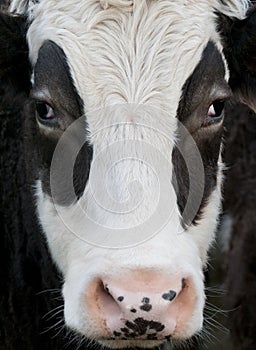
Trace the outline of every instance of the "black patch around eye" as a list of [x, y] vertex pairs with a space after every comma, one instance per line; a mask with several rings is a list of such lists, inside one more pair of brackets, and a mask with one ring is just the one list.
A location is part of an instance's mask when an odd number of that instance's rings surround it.
[[[58, 111], [58, 121], [62, 126], [61, 130], [57, 128], [54, 133], [49, 135], [42, 132], [37, 127], [37, 132], [34, 140], [37, 152], [37, 159], [39, 171], [39, 178], [41, 179], [43, 191], [52, 197], [52, 184], [50, 179], [53, 154], [63, 131], [75, 122], [77, 123], [74, 131], [76, 136], [72, 139], [63, 144], [61, 157], [58, 169], [53, 175], [54, 189], [54, 201], [59, 204], [66, 206], [71, 204], [82, 196], [89, 176], [91, 160], [93, 153], [92, 147], [86, 139], [86, 131], [87, 127], [84, 115], [83, 103], [75, 88], [65, 53], [60, 47], [51, 41], [46, 41], [40, 49], [38, 59], [34, 70], [35, 76], [35, 91], [42, 91], [47, 90]], [[37, 103], [37, 112], [43, 123], [47, 125], [52, 122], [56, 122], [55, 117], [55, 110], [43, 101]], [[78, 140], [83, 145], [77, 155], [71, 150], [73, 150]], [[74, 163], [73, 169], [68, 169], [71, 164], [71, 159]]]
[[198, 104], [205, 102], [207, 106], [207, 104], [212, 101], [209, 101], [212, 88], [214, 85], [223, 84], [225, 73], [225, 66], [221, 55], [219, 51], [214, 43], [210, 41], [203, 52], [201, 60], [191, 75], [187, 80], [184, 85], [182, 91], [182, 96], [179, 105], [178, 109], [177, 114], [178, 119], [183, 123], [189, 126], [191, 123], [191, 114]]
[[[93, 151], [92, 147], [83, 139], [85, 138], [84, 127], [77, 128], [81, 131], [76, 134], [77, 138], [69, 139], [61, 145], [61, 152], [57, 157], [57, 159], [55, 154], [54, 168], [52, 162], [53, 157], [59, 138], [48, 138], [46, 143], [46, 137], [40, 133], [39, 134], [37, 140], [39, 168], [43, 191], [52, 197], [54, 197], [54, 202], [60, 205], [65, 206], [72, 204], [81, 197], [84, 191], [87, 181], [89, 177], [90, 167]], [[81, 138], [82, 138], [83, 145], [78, 154], [74, 153], [74, 143]], [[74, 165], [72, 169], [72, 164]]]
[[58, 45], [51, 41], [46, 41], [39, 50], [38, 58], [34, 70], [34, 86], [32, 92], [42, 92], [46, 89], [51, 99], [58, 110], [63, 111], [61, 110], [67, 111], [70, 116], [74, 120], [80, 117], [84, 114], [84, 109], [83, 102], [76, 89], [74, 83], [65, 53]]
[[89, 177], [90, 167], [91, 162], [93, 154], [93, 150], [91, 146], [86, 142], [85, 142], [78, 155], [76, 159], [74, 168], [73, 177], [73, 181], [74, 189], [77, 199], [78, 199], [82, 196], [85, 189], [85, 187]]
[[[194, 140], [200, 153], [204, 169], [204, 184], [198, 184], [204, 186], [203, 191], [203, 197], [198, 209], [192, 210], [193, 215], [189, 213], [184, 216], [184, 210], [186, 206], [190, 192], [197, 194], [197, 188], [192, 189], [190, 179], [192, 178], [195, 184], [197, 181], [197, 166], [190, 163], [190, 168], [188, 172], [187, 162], [183, 159], [192, 159], [191, 148], [184, 148], [182, 140], [174, 147], [172, 156], [173, 168], [173, 183], [177, 197], [177, 202], [182, 218], [182, 223], [186, 225], [195, 224], [200, 220], [204, 207], [207, 205], [209, 197], [216, 186], [217, 180], [218, 162], [221, 142], [222, 140], [222, 128], [214, 133], [214, 138], [209, 135], [197, 136]], [[202, 122], [207, 115], [198, 116], [193, 114], [196, 105], [202, 102], [206, 104], [209, 103], [210, 93], [212, 86], [224, 83], [225, 67], [220, 53], [215, 45], [211, 42], [209, 42], [203, 54], [200, 62], [183, 87], [183, 94], [178, 108], [177, 115], [178, 119], [189, 131], [196, 118], [201, 118]], [[216, 104], [216, 114], [220, 113], [223, 107], [222, 102]], [[178, 141], [181, 135], [178, 128]], [[195, 205], [198, 205], [195, 200]]]
[[212, 191], [216, 188], [218, 167], [219, 154], [222, 137], [222, 128], [216, 133], [214, 138], [199, 140], [196, 142], [199, 150], [204, 168], [204, 184], [201, 203], [197, 203], [195, 198], [196, 211], [195, 213], [192, 208], [193, 217], [191, 217], [189, 212], [186, 212], [186, 216], [183, 215], [187, 202], [190, 190], [192, 193], [192, 202], [193, 200], [193, 195], [197, 196], [197, 189], [191, 189], [190, 178], [194, 178], [193, 182], [197, 181], [197, 170], [196, 163], [194, 168], [190, 166], [190, 173], [189, 173], [183, 157], [177, 147], [174, 148], [172, 157], [173, 161], [174, 175], [175, 181], [174, 186], [177, 196], [177, 201], [180, 212], [182, 216], [182, 223], [186, 225], [195, 224], [200, 220], [204, 208], [207, 204]]

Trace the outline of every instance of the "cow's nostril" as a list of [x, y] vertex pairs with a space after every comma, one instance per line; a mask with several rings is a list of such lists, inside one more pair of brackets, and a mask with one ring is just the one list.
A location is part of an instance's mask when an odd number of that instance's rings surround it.
[[168, 292], [163, 294], [162, 297], [164, 299], [169, 301], [173, 301], [175, 298], [177, 294], [175, 291], [171, 290]]
[[109, 288], [107, 284], [104, 284], [101, 280], [97, 285], [95, 296], [96, 296], [97, 304], [99, 313], [103, 319], [107, 319], [109, 316], [114, 315], [119, 315], [121, 311], [117, 301], [112, 295]]
[[175, 298], [185, 289], [186, 285], [186, 279], [184, 278], [182, 278], [181, 283], [181, 287], [178, 292], [173, 290], [170, 290], [162, 294], [162, 298], [167, 301], [171, 301], [170, 302], [174, 301]]
[[[104, 289], [109, 295], [109, 289], [107, 284], [104, 285]], [[102, 284], [103, 284], [103, 283], [102, 282]]]

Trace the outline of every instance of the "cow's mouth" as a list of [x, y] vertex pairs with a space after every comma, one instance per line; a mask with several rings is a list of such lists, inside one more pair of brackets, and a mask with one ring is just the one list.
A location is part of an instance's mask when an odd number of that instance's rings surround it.
[[164, 343], [164, 340], [144, 340], [134, 339], [124, 340], [114, 339], [111, 339], [107, 340], [101, 340], [97, 342], [103, 346], [109, 348], [116, 349], [131, 348], [135, 349], [136, 348], [157, 348]]

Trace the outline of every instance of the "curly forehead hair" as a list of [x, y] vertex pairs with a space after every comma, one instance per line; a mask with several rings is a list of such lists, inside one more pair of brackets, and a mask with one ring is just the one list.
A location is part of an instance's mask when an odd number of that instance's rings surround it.
[[[218, 10], [218, 11], [231, 17], [239, 18], [243, 18], [249, 7], [252, 2], [249, 0], [204, 0], [207, 4], [207, 2]], [[22, 14], [29, 14], [33, 19], [33, 10], [36, 5], [41, 2], [46, 2], [49, 0], [10, 0], [10, 12]], [[132, 9], [133, 5], [139, 0], [98, 0], [102, 8], [106, 10], [112, 7], [116, 7], [126, 9]], [[180, 3], [180, 5], [185, 6], [190, 0], [176, 0], [177, 4]]]

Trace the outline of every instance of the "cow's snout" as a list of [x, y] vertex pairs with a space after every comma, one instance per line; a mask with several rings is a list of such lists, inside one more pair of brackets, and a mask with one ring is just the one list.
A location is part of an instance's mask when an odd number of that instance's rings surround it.
[[101, 324], [102, 330], [102, 338], [109, 339], [132, 340], [130, 339], [162, 340], [175, 336], [175, 333], [179, 333], [187, 322], [193, 312], [196, 302], [196, 296], [195, 289], [190, 278], [182, 276], [176, 276], [172, 278], [162, 278], [146, 275], [142, 273], [125, 279], [115, 280], [104, 278], [94, 282], [94, 286], [89, 287], [89, 293], [86, 293], [86, 304], [90, 306], [92, 318]]

